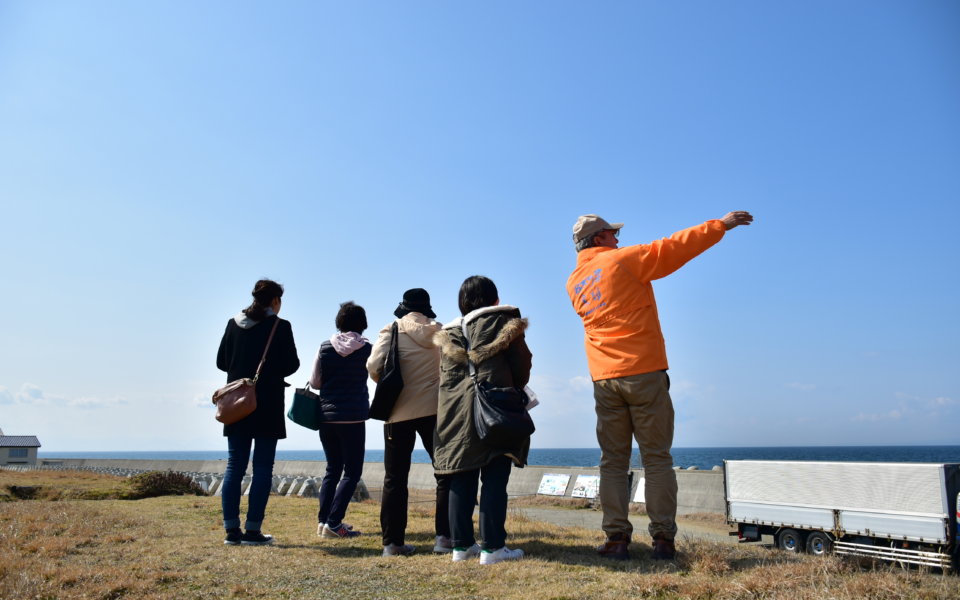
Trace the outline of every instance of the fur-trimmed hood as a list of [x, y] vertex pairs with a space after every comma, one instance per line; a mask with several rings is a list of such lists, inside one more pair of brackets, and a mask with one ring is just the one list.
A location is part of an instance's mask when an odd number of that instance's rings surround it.
[[[528, 326], [528, 319], [505, 315], [507, 320], [491, 340], [487, 340], [484, 331], [486, 322], [492, 322], [491, 316], [496, 316], [500, 313], [514, 313], [519, 315], [519, 310], [515, 307], [507, 305], [498, 305], [475, 310], [444, 325], [441, 330], [434, 335], [434, 342], [449, 359], [458, 364], [466, 364], [468, 359], [477, 365], [502, 352], [517, 338], [524, 333]], [[469, 353], [465, 350], [462, 330], [465, 322], [471, 341]]]

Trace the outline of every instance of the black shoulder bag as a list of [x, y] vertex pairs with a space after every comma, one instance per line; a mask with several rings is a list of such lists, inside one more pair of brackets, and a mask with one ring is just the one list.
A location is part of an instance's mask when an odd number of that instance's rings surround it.
[[389, 419], [398, 398], [404, 386], [404, 382], [401, 374], [398, 343], [399, 334], [397, 321], [394, 322], [391, 328], [391, 339], [389, 348], [369, 412], [369, 418], [384, 421]]
[[535, 431], [535, 426], [526, 408], [529, 398], [522, 388], [514, 387], [495, 387], [486, 381], [480, 381], [477, 376], [475, 366], [469, 358], [470, 341], [465, 321], [461, 323], [466, 346], [470, 376], [475, 389], [473, 421], [478, 437], [488, 445], [494, 448], [512, 449]]

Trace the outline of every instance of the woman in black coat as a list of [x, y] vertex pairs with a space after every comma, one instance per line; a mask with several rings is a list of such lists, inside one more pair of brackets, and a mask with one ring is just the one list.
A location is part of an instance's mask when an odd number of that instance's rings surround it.
[[[222, 490], [222, 506], [224, 525], [227, 533], [225, 545], [259, 545], [272, 543], [272, 536], [262, 534], [261, 527], [271, 487], [277, 441], [286, 437], [284, 411], [284, 378], [298, 371], [299, 362], [290, 323], [278, 317], [281, 306], [282, 286], [272, 280], [259, 280], [252, 291], [254, 302], [228, 322], [218, 351], [217, 366], [228, 374], [227, 383], [243, 378], [254, 378], [272, 329], [276, 328], [256, 385], [257, 409], [239, 422], [224, 426], [223, 433], [228, 442], [228, 458]], [[253, 473], [244, 533], [240, 530], [240, 507], [241, 485], [251, 453], [253, 446]]]

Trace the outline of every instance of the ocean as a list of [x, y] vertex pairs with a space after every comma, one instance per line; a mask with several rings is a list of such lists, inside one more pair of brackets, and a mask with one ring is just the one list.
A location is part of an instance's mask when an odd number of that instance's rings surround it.
[[[726, 460], [742, 459], [765, 460], [897, 462], [960, 463], [960, 446], [862, 446], [782, 447], [673, 448], [674, 465], [683, 468], [695, 467], [704, 471], [720, 465]], [[108, 452], [40, 452], [39, 458], [83, 458], [169, 460], [213, 460], [226, 459], [226, 450], [220, 451], [130, 451]], [[600, 448], [543, 448], [530, 450], [528, 463], [532, 465], [582, 467], [594, 467], [600, 464]], [[324, 460], [324, 452], [319, 450], [277, 450], [277, 460], [290, 461], [306, 460], [311, 461]], [[383, 462], [383, 450], [367, 450], [365, 456], [366, 462]], [[413, 461], [419, 463], [430, 463], [429, 457], [425, 450], [414, 450]], [[634, 449], [632, 463], [636, 468], [641, 466], [638, 451]]]

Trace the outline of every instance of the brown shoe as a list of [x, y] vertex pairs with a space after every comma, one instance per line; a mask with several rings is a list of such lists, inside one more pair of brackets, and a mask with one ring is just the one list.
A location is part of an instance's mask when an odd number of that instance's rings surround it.
[[630, 543], [630, 536], [623, 533], [616, 533], [609, 536], [606, 542], [597, 547], [597, 552], [602, 557], [617, 560], [628, 560], [630, 557], [628, 547]]
[[653, 551], [652, 558], [655, 560], [674, 560], [676, 555], [676, 548], [673, 540], [667, 540], [663, 534], [658, 534], [654, 536], [653, 543]]

